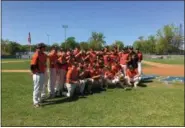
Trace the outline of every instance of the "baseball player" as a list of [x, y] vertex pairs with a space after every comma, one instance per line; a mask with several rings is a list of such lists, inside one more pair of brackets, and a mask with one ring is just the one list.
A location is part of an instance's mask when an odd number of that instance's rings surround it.
[[58, 57], [57, 54], [57, 49], [56, 47], [52, 47], [52, 48], [49, 54], [48, 53], [49, 65], [49, 75], [48, 86], [49, 98], [54, 98], [55, 96], [55, 92], [56, 80], [57, 72], [56, 74], [57, 62]]
[[122, 68], [124, 75], [126, 74], [127, 65], [128, 59], [128, 55], [129, 55], [126, 50], [126, 48], [123, 48], [123, 52], [121, 53], [120, 54], [120, 64]]
[[97, 87], [104, 91], [106, 89], [103, 88], [103, 84], [102, 73], [99, 66], [97, 65], [93, 65], [93, 66], [90, 71], [91, 80], [90, 78], [92, 86], [93, 87]]
[[65, 79], [68, 67], [67, 61], [66, 56], [67, 58], [65, 51], [62, 49], [60, 49], [59, 53], [58, 57], [59, 55], [57, 62], [58, 67], [57, 72], [57, 83], [55, 91], [56, 91], [56, 95], [58, 96], [62, 96], [63, 88], [64, 90]]
[[77, 68], [78, 64], [75, 62], [71, 62], [71, 67], [68, 69], [66, 77], [66, 81], [65, 85], [67, 89], [67, 92], [63, 92], [62, 94], [68, 97], [72, 97], [73, 96], [76, 89], [78, 87], [81, 94], [83, 95], [85, 85], [83, 81], [82, 83], [79, 79], [79, 72]]
[[33, 104], [35, 108], [40, 107], [42, 101], [41, 98], [41, 92], [43, 88], [44, 82], [44, 74], [46, 70], [46, 64], [47, 58], [45, 52], [44, 54], [45, 48], [46, 47], [44, 43], [40, 43], [39, 45], [38, 43], [37, 49], [33, 56], [32, 56], [30, 68], [32, 76], [33, 76], [33, 82], [34, 86], [33, 95]]
[[138, 58], [137, 54], [133, 51], [133, 47], [129, 47], [129, 53], [128, 57], [127, 66], [132, 65], [134, 69], [137, 68], [138, 68]]
[[133, 82], [135, 89], [139, 83], [139, 82], [141, 78], [138, 72], [138, 69], [137, 68], [133, 68], [133, 66], [131, 65], [129, 65], [128, 70], [127, 68], [125, 79], [126, 79], [126, 83], [131, 86]]
[[139, 48], [136, 49], [136, 53], [138, 56], [138, 71], [141, 76], [142, 71], [142, 67], [141, 62], [143, 60], [143, 56], [141, 50], [140, 52]]

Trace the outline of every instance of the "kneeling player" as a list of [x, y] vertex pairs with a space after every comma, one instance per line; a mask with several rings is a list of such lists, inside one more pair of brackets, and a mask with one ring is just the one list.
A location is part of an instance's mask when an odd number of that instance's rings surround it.
[[90, 71], [91, 80], [90, 78], [91, 82], [91, 86], [94, 88], [100, 88], [101, 90], [105, 90], [103, 87], [103, 81], [102, 74], [99, 67], [96, 65], [95, 64], [91, 70]]
[[73, 96], [76, 89], [77, 88], [79, 88], [80, 93], [82, 94], [84, 90], [85, 84], [83, 82], [79, 81], [78, 76], [79, 78], [79, 73], [77, 68], [77, 64], [76, 62], [72, 62], [71, 64], [71, 68], [69, 68], [66, 76], [66, 81], [65, 85], [67, 89], [67, 93], [65, 92], [63, 92], [63, 96], [64, 95], [68, 97], [72, 97]]
[[140, 80], [140, 76], [138, 72], [138, 71], [137, 67], [135, 70], [132, 65], [129, 65], [129, 67], [126, 72], [126, 77], [125, 78], [128, 85], [133, 85], [130, 83], [133, 83], [135, 88], [136, 88]]

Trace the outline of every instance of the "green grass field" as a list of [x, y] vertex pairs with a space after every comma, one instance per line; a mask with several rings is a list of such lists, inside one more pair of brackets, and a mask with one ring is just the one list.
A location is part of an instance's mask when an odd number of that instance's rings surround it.
[[184, 87], [182, 84], [178, 84], [169, 86], [156, 82], [146, 83], [147, 87], [140, 87], [135, 90], [126, 91], [118, 88], [114, 89], [109, 89], [105, 92], [97, 93], [90, 95], [85, 98], [76, 98], [72, 101], [68, 101], [65, 97], [61, 98], [53, 99], [54, 102], [37, 109], [33, 108], [32, 103], [32, 92], [33, 88], [31, 76], [27, 73], [2, 73], [2, 126], [184, 126]]
[[24, 70], [31, 68], [29, 67], [30, 65], [30, 61], [26, 61], [24, 62], [17, 62], [5, 63], [1, 63], [1, 68], [3, 69], [16, 70], [14, 69], [19, 70], [20, 69], [21, 70], [25, 69]]
[[173, 57], [175, 58], [163, 59], [145, 59], [143, 60], [154, 62], [166, 64], [177, 64], [184, 65], [184, 57]]
[[[1, 63], [1, 67], [2, 69], [11, 70], [27, 70], [28, 69], [29, 71], [30, 66], [29, 68], [30, 64], [30, 61], [28, 60], [20, 60], [19, 62], [4, 63]], [[150, 67], [150, 65], [144, 64], [141, 65], [144, 67]], [[11, 60], [8, 60], [2, 60], [2, 62], [3, 62], [9, 61]], [[14, 59], [15, 60], [12, 60], [11, 61], [15, 61], [19, 61]], [[26, 62], [21, 62], [22, 61], [24, 61]]]

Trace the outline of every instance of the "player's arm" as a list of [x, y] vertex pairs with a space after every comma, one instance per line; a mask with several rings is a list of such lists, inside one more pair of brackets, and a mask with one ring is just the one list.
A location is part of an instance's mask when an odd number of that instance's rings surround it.
[[34, 71], [38, 69], [38, 54], [37, 54], [33, 56], [31, 62], [30, 69], [33, 74], [34, 72]]
[[141, 52], [141, 62], [143, 60], [143, 56]]
[[101, 77], [101, 75], [95, 75], [97, 76], [93, 76], [92, 79], [96, 79]]
[[75, 81], [71, 79], [72, 75], [72, 71], [69, 72], [71, 73], [67, 74], [66, 80], [70, 82], [68, 83], [75, 84], [79, 82], [77, 81]]
[[80, 51], [76, 56], [75, 54], [75, 58], [79, 57], [81, 55], [82, 51]]

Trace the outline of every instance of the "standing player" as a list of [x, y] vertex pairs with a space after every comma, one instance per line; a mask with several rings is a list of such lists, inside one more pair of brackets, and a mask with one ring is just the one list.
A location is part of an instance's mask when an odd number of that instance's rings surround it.
[[105, 46], [104, 51], [103, 59], [104, 61], [104, 66], [110, 66], [110, 60], [111, 62], [110, 54], [107, 46], [106, 48]]
[[137, 68], [138, 68], [138, 58], [137, 54], [133, 51], [133, 47], [132, 46], [128, 48], [130, 49], [128, 50], [129, 52], [128, 59], [127, 66], [132, 65], [134, 69]]
[[123, 48], [123, 53], [120, 53], [120, 64], [122, 68], [124, 75], [126, 74], [127, 65], [128, 59], [129, 54], [127, 53], [126, 48]]
[[49, 54], [48, 53], [49, 63], [49, 77], [48, 84], [49, 98], [53, 98], [55, 97], [55, 93], [56, 79], [57, 73], [56, 75], [57, 61], [58, 57], [57, 54], [57, 49], [56, 47], [52, 47], [52, 48]]
[[46, 64], [47, 58], [44, 52], [45, 51], [45, 47], [46, 47], [44, 43], [40, 43], [39, 45], [38, 43], [37, 49], [33, 56], [32, 55], [31, 63], [30, 67], [33, 78], [34, 89], [33, 92], [33, 101], [34, 107], [40, 107], [41, 104], [39, 103], [43, 102], [41, 100], [41, 92], [43, 88], [44, 80], [44, 75], [46, 68]]
[[65, 78], [68, 67], [66, 56], [65, 52], [61, 49], [60, 49], [57, 62], [57, 82], [55, 92], [56, 90], [56, 95], [58, 96], [62, 96], [62, 92], [64, 88]]
[[143, 60], [143, 56], [141, 51], [139, 49], [139, 48], [136, 49], [136, 53], [138, 57], [138, 71], [141, 76], [142, 71], [142, 67], [141, 62]]

